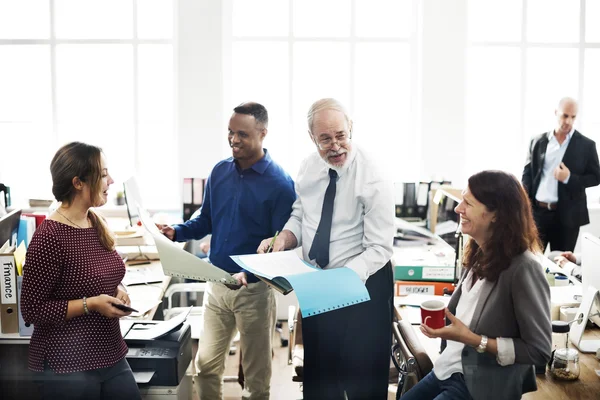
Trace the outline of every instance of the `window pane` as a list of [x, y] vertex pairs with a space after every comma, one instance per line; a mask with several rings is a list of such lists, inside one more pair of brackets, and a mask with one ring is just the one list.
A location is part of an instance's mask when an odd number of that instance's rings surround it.
[[351, 15], [350, 3], [345, 0], [294, 0], [293, 7], [294, 35], [301, 37], [347, 37], [350, 35]]
[[173, 86], [174, 82], [173, 49], [172, 45], [139, 45], [138, 50], [138, 90], [139, 120], [146, 122], [154, 121], [165, 123], [169, 123], [173, 120], [174, 104], [174, 90]]
[[585, 52], [585, 67], [584, 82], [585, 82], [583, 94], [584, 103], [579, 112], [581, 116], [580, 123], [583, 123], [582, 130], [583, 134], [590, 137], [598, 143], [600, 142], [600, 113], [597, 112], [600, 108], [600, 76], [597, 71], [600, 71], [600, 49], [587, 49]]
[[52, 118], [50, 71], [50, 47], [45, 45], [7, 45], [0, 47], [0, 122], [50, 122]]
[[[311, 152], [315, 149], [314, 145], [307, 136], [306, 114], [310, 106], [316, 101], [322, 98], [331, 97], [338, 99], [349, 108], [350, 64], [349, 44], [345, 43], [313, 42], [299, 42], [294, 45], [293, 86], [293, 119], [294, 135], [291, 145], [294, 149], [294, 161], [296, 165]], [[297, 168], [293, 173], [297, 173]]]
[[56, 96], [59, 122], [67, 122], [75, 120], [84, 121], [91, 125], [106, 121], [113, 123], [122, 122], [131, 122], [133, 115], [133, 51], [131, 45], [114, 45], [57, 45], [56, 50]]
[[43, 123], [6, 123], [0, 122], [0, 139], [10, 138], [7, 147], [3, 142], [0, 160], [0, 181], [11, 187], [11, 197], [15, 206], [21, 206], [26, 205], [29, 198], [53, 199], [51, 188], [51, 179], [49, 171], [50, 162], [57, 148], [51, 122]]
[[288, 36], [289, 32], [289, 1], [275, 0], [234, 0], [233, 5], [232, 28], [234, 36]]
[[600, 24], [597, 23], [600, 19], [600, 0], [586, 0], [585, 16], [586, 20], [585, 29], [585, 38], [586, 42], [600, 42]]
[[133, 9], [132, 0], [54, 0], [55, 8], [55, 30], [57, 38], [72, 39], [124, 39], [133, 37]]
[[114, 180], [122, 182], [130, 176], [134, 174], [135, 159], [134, 154], [134, 130], [132, 122], [126, 123], [116, 123], [109, 118], [105, 120], [98, 120], [94, 123], [80, 120], [73, 122], [62, 123], [58, 124], [59, 138], [60, 145], [75, 141], [79, 141], [101, 147], [106, 157], [109, 171]]
[[[234, 105], [247, 101], [255, 101], [265, 106], [269, 114], [269, 130], [264, 145], [271, 153], [275, 161], [286, 167], [285, 163], [288, 161], [294, 150], [289, 146], [290, 130], [289, 101], [289, 67], [288, 44], [277, 42], [235, 42], [232, 49], [232, 73], [231, 92], [232, 106], [225, 114], [228, 118]], [[262, 59], [260, 63], [250, 62], [258, 56]], [[225, 125], [221, 133], [225, 141], [226, 129]]]
[[486, 41], [492, 42], [496, 41], [507, 42], [521, 40], [521, 28], [523, 8], [522, 0], [468, 0], [468, 32], [469, 40], [481, 42]]
[[[177, 162], [157, 162], [157, 160], [177, 160], [177, 155], [175, 135], [172, 124], [166, 124], [154, 123], [150, 124], [142, 123], [139, 127], [139, 138], [138, 142], [139, 168], [137, 176], [145, 208], [172, 209], [180, 209], [179, 196], [180, 188], [178, 180]], [[157, 185], [161, 188], [157, 191]]]
[[579, 11], [579, 1], [565, 0], [527, 0], [527, 41], [533, 42], [550, 43], [558, 43], [579, 42], [579, 37], [580, 18]]
[[0, 39], [48, 39], [50, 35], [50, 29], [49, 24], [50, 20], [48, 0], [0, 0]]
[[360, 43], [356, 45], [354, 82], [355, 111], [352, 116], [354, 121], [354, 140], [378, 158], [382, 172], [394, 173], [388, 179], [419, 179], [418, 171], [399, 169], [406, 175], [398, 176], [398, 150], [410, 148], [415, 151], [402, 152], [402, 165], [413, 165], [420, 164], [419, 149], [420, 140], [414, 133], [414, 120], [411, 108], [411, 81], [410, 48], [408, 44], [372, 43]]
[[[555, 121], [554, 111], [560, 99], [566, 96], [578, 98], [578, 63], [576, 62], [578, 55], [578, 49], [560, 49], [532, 48], [527, 51], [527, 61], [525, 119], [525, 135], [531, 137], [553, 128]], [[574, 125], [578, 127], [578, 120]]]
[[173, 8], [174, 10], [173, 0], [142, 0], [136, 2], [137, 8], [137, 12], [138, 18], [137, 23], [138, 37], [146, 39], [172, 39], [173, 35]]
[[360, 37], [391, 37], [408, 38], [414, 29], [415, 16], [412, 7], [413, 0], [356, 0], [356, 35]]
[[468, 50], [467, 67], [466, 121], [466, 151], [465, 168], [468, 175], [486, 169], [498, 169], [510, 171], [520, 177], [526, 153], [526, 141], [521, 138], [521, 105], [519, 100], [521, 91], [520, 48], [484, 47], [473, 47]]

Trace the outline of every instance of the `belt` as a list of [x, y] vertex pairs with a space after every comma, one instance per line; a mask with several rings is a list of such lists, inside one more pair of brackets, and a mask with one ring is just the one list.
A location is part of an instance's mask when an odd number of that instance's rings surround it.
[[551, 203], [541, 202], [536, 200], [536, 205], [541, 208], [543, 208], [549, 210], [556, 210], [557, 208], [558, 203]]

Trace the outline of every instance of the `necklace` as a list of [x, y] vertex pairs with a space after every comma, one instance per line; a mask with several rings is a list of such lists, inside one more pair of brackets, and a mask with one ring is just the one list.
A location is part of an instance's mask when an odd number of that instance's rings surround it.
[[58, 210], [57, 208], [56, 211], [56, 212], [72, 224], [79, 228], [84, 229], [86, 229], [77, 224], [72, 221]]

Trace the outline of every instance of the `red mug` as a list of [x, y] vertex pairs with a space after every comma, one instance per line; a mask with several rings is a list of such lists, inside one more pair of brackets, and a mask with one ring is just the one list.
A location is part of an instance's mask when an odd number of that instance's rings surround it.
[[422, 323], [433, 329], [439, 329], [445, 327], [445, 303], [439, 300], [429, 300], [424, 302], [420, 304]]

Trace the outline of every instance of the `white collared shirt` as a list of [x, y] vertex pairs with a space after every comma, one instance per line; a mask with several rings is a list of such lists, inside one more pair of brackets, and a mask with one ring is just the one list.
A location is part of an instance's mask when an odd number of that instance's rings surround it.
[[316, 260], [310, 260], [308, 255], [320, 221], [325, 192], [330, 180], [328, 173], [330, 167], [338, 172], [330, 238], [329, 263], [326, 268], [348, 267], [357, 273], [364, 282], [387, 263], [391, 259], [394, 233], [394, 201], [391, 183], [383, 179], [373, 161], [354, 143], [343, 167], [339, 168], [331, 166], [316, 153], [312, 154], [303, 161], [295, 183], [297, 196], [290, 218], [284, 228], [290, 230], [296, 237], [302, 248], [304, 260], [314, 265]]
[[[571, 138], [574, 131], [574, 127], [567, 135], [562, 144], [559, 144], [554, 134], [554, 130], [548, 131], [548, 144], [546, 149], [543, 167], [540, 182], [535, 198], [540, 202], [555, 203], [558, 201], [558, 181], [554, 176], [554, 171], [561, 163]], [[570, 176], [562, 183], [568, 183]]]
[[[455, 316], [468, 327], [471, 324], [475, 309], [480, 298], [482, 287], [485, 279], [478, 279], [473, 286], [471, 285], [473, 276], [470, 269], [467, 275], [461, 284], [461, 295], [456, 308]], [[462, 358], [462, 352], [465, 346], [465, 343], [448, 340], [447, 346], [435, 363], [434, 368], [435, 376], [440, 380], [448, 379], [454, 373], [463, 373]], [[497, 362], [502, 366], [514, 364], [515, 357], [513, 340], [509, 338], [496, 338], [498, 351], [497, 358]]]

